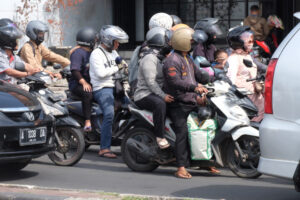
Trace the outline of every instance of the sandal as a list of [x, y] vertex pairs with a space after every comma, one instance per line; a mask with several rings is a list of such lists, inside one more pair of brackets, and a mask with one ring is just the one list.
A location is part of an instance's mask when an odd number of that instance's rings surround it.
[[213, 174], [217, 174], [216, 175], [221, 173], [220, 170], [219, 170], [215, 167], [202, 167], [202, 169], [206, 170]]
[[184, 170], [179, 170], [181, 171], [177, 171], [175, 174], [175, 175], [177, 178], [186, 179], [191, 179], [192, 177], [192, 175], [188, 172]]
[[164, 138], [161, 138], [157, 137], [156, 140], [158, 145], [160, 149], [165, 149], [169, 147], [170, 145], [168, 141]]
[[220, 174], [221, 173], [220, 170], [219, 170], [215, 167], [211, 167], [207, 170], [211, 173], [214, 174]]
[[108, 158], [117, 158], [117, 155], [110, 151], [106, 151], [108, 152], [100, 153], [99, 151], [98, 155], [101, 157]]

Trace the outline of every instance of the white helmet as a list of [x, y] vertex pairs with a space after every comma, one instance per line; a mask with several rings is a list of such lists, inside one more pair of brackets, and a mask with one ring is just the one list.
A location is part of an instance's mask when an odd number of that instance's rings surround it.
[[162, 27], [168, 29], [170, 29], [172, 27], [173, 21], [171, 16], [165, 13], [157, 13], [155, 14], [150, 18], [149, 23], [149, 29], [151, 29], [155, 27]]
[[100, 31], [100, 42], [102, 43], [109, 48], [113, 48], [114, 43], [113, 45], [114, 40], [116, 40], [120, 43], [127, 43], [129, 39], [129, 37], [125, 31], [119, 27], [118, 26], [110, 25], [103, 25]]

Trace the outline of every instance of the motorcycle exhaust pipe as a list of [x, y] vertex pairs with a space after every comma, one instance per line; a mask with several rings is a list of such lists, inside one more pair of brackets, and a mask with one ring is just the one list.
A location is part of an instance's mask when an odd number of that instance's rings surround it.
[[129, 138], [126, 144], [129, 150], [135, 153], [144, 159], [148, 161], [152, 160], [152, 159], [155, 155], [156, 154], [155, 150], [151, 148], [143, 143], [131, 138]]

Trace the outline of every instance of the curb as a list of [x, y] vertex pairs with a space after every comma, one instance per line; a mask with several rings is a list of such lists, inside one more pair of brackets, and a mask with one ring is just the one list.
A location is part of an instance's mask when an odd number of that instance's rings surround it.
[[131, 194], [126, 194], [110, 193], [102, 191], [88, 190], [60, 189], [62, 188], [49, 188], [29, 185], [5, 184], [0, 184], [0, 200], [201, 200], [205, 199], [197, 198], [176, 197], [160, 196], [143, 195]]

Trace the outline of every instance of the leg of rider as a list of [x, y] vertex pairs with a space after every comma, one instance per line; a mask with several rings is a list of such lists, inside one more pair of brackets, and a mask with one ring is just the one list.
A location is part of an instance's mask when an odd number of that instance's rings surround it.
[[71, 92], [80, 97], [82, 97], [82, 110], [84, 117], [86, 121], [85, 122], [85, 127], [90, 127], [91, 125], [91, 120], [90, 122], [91, 117], [92, 101], [93, 97], [92, 92], [88, 92], [84, 91], [82, 84], [75, 88], [77, 89], [71, 90], [73, 91]]
[[137, 104], [140, 108], [148, 110], [152, 112], [153, 112], [153, 118], [154, 128], [154, 132], [156, 137], [163, 138], [164, 136], [165, 121], [166, 115], [166, 104], [164, 100], [160, 97], [154, 94], [151, 94], [138, 101], [136, 101], [136, 106]]
[[[113, 88], [103, 88], [99, 90], [94, 92], [94, 97], [102, 110], [103, 114], [103, 119], [101, 129], [101, 139], [100, 150], [99, 154], [110, 152], [111, 143], [112, 131], [112, 126], [114, 115], [114, 103]], [[109, 157], [115, 157], [115, 155], [111, 153], [110, 156], [106, 156]]]
[[178, 170], [177, 173], [182, 173], [181, 175], [186, 177], [184, 178], [191, 178], [191, 175], [187, 173], [185, 169], [189, 164], [189, 158], [188, 139], [188, 135], [187, 118], [189, 114], [193, 109], [191, 106], [181, 106], [183, 105], [176, 107], [170, 107], [170, 117], [174, 125], [174, 129], [176, 136], [175, 149], [175, 153]]

